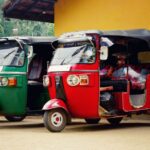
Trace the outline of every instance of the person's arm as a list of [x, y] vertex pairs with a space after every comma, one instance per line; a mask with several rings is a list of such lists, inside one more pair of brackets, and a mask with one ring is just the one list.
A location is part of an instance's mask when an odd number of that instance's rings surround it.
[[112, 68], [114, 67], [110, 66], [107, 72], [107, 76], [106, 74], [107, 77], [111, 77], [114, 69]]
[[100, 92], [108, 91], [112, 91], [113, 90], [113, 86], [108, 86], [106, 87], [100, 87]]

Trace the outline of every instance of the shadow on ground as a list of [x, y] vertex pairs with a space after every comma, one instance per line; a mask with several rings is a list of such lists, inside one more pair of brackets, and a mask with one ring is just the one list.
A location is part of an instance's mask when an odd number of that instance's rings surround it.
[[80, 124], [80, 127], [78, 123], [74, 123], [76, 124], [72, 123], [74, 124], [68, 126], [65, 130], [65, 131], [70, 132], [88, 132], [93, 131], [91, 132], [96, 131], [104, 131], [115, 130], [122, 129], [137, 128], [150, 127], [150, 123], [120, 123], [120, 124], [116, 126], [111, 126], [113, 125], [105, 123], [99, 124], [88, 125], [86, 124]]
[[[150, 127], [150, 123], [146, 122], [147, 123], [143, 122], [127, 122], [123, 121], [123, 123], [121, 123], [117, 126], [112, 126], [111, 124], [105, 123], [101, 122], [103, 123], [97, 124], [89, 125], [84, 122], [79, 122], [75, 121], [77, 122], [73, 122], [69, 125], [67, 125], [63, 133], [66, 132], [66, 133], [71, 132], [85, 132], [102, 131], [116, 130], [121, 129], [138, 128], [146, 127]], [[43, 124], [42, 120], [41, 120], [37, 122], [33, 120], [30, 123], [30, 120], [25, 120], [21, 122], [9, 122], [5, 120], [0, 120], [0, 129], [16, 129], [14, 130], [21, 129], [35, 129], [35, 130], [40, 128], [41, 129], [43, 128], [45, 130], [44, 124]]]

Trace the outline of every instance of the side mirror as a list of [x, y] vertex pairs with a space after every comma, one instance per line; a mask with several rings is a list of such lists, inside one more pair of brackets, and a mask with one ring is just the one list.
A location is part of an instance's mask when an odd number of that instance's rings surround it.
[[100, 53], [100, 60], [107, 60], [108, 56], [108, 47], [106, 46], [101, 46]]

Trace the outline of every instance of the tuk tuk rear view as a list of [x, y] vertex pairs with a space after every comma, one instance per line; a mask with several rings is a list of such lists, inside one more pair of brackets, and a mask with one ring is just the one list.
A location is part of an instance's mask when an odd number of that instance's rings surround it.
[[91, 124], [98, 123], [101, 118], [105, 118], [113, 125], [119, 124], [123, 117], [131, 116], [133, 114], [140, 114], [147, 113], [150, 108], [150, 101], [149, 97], [150, 93], [150, 45], [150, 32], [146, 30], [115, 31], [111, 32], [103, 32], [95, 30], [89, 30], [91, 31], [86, 31], [67, 33], [58, 38], [57, 43], [57, 47], [54, 56], [48, 69], [48, 75], [44, 76], [44, 85], [49, 87], [48, 88], [51, 99], [44, 105], [43, 110], [45, 111], [44, 116], [44, 124], [49, 131], [56, 132], [62, 131], [66, 125], [69, 118], [83, 118], [87, 123]]

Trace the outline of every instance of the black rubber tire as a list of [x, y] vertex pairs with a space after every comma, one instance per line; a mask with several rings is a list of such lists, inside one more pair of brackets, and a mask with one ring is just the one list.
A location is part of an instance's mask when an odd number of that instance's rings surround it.
[[[61, 109], [55, 109], [47, 111], [44, 113], [44, 119], [43, 117], [45, 127], [50, 131], [53, 132], [61, 132], [65, 127], [67, 123], [67, 116], [65, 111]], [[55, 121], [53, 121], [53, 119], [57, 114], [59, 118], [60, 116], [59, 120], [60, 119], [59, 121], [61, 122], [60, 125], [57, 125], [57, 120]]]
[[110, 118], [106, 120], [110, 123], [110, 124], [114, 126], [119, 125], [121, 121], [123, 118], [121, 117], [117, 118]]
[[69, 125], [73, 122], [72, 121], [71, 117], [67, 116], [67, 125]]
[[21, 116], [8, 116], [6, 115], [5, 117], [8, 121], [13, 122], [19, 122], [23, 120], [26, 116], [25, 115]]
[[97, 119], [85, 119], [86, 123], [89, 124], [98, 124], [100, 120], [100, 118], [95, 118]]

